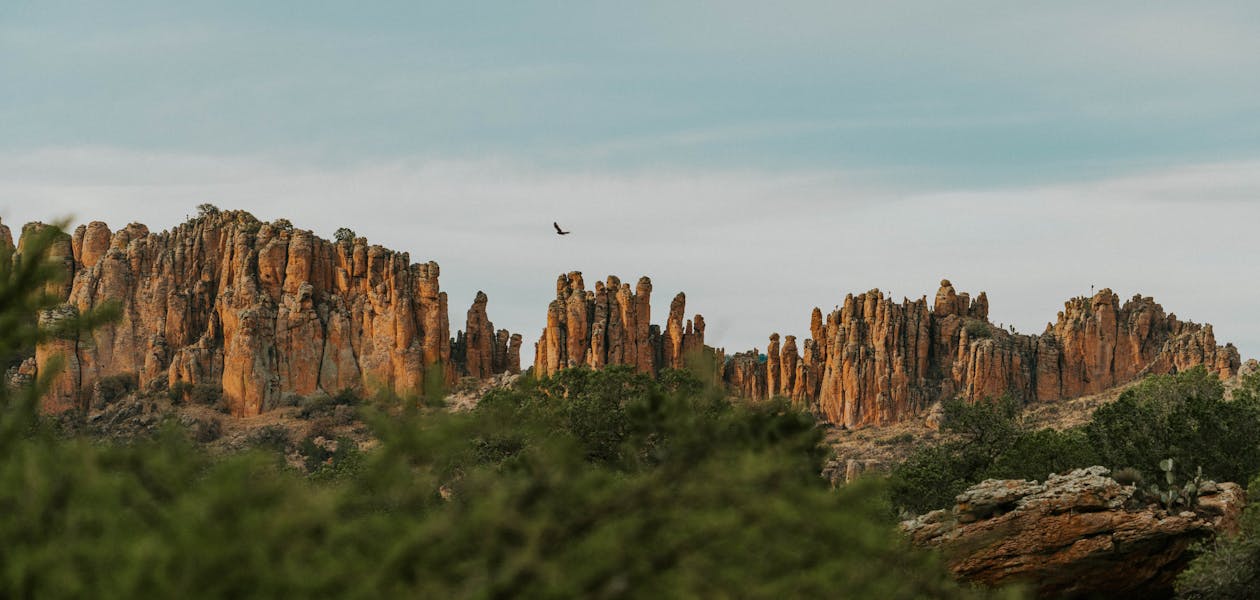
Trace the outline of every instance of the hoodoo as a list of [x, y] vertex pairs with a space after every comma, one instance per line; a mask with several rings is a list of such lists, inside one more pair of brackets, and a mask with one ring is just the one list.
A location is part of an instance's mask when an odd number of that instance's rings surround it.
[[69, 277], [59, 293], [67, 304], [41, 318], [59, 319], [113, 300], [121, 305], [122, 317], [76, 340], [57, 340], [36, 350], [35, 369], [60, 353], [67, 363], [44, 407], [54, 412], [84, 405], [97, 381], [108, 376], [134, 372], [143, 387], [188, 383], [220, 386], [231, 412], [239, 416], [257, 415], [275, 406], [284, 393], [307, 394], [384, 386], [402, 393], [421, 390], [427, 373], [450, 381], [460, 375], [455, 364], [469, 365], [467, 374], [480, 377], [519, 368], [519, 337], [492, 332], [484, 311], [484, 293], [471, 309], [468, 330], [477, 347], [453, 357], [446, 296], [438, 287], [439, 267], [435, 262], [411, 264], [408, 254], [391, 251], [348, 233], [331, 242], [294, 227], [286, 219], [264, 224], [245, 211], [204, 210], [200, 216], [163, 233], [151, 233], [144, 225], [132, 224], [113, 232], [101, 221], [78, 227], [59, 253]]

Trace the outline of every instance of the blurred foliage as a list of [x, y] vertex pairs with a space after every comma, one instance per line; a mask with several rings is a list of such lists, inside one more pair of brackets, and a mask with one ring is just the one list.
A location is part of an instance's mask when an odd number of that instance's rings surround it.
[[893, 471], [892, 492], [895, 505], [917, 513], [952, 506], [956, 494], [988, 478], [1044, 480], [1049, 474], [1095, 465], [1137, 471], [1128, 477], [1161, 482], [1160, 461], [1172, 457], [1178, 482], [1193, 479], [1201, 466], [1204, 477], [1218, 481], [1246, 481], [1260, 473], [1260, 406], [1260, 376], [1226, 401], [1220, 380], [1200, 366], [1174, 375], [1151, 376], [1126, 391], [1114, 402], [1098, 408], [1087, 425], [1062, 431], [1050, 429], [1032, 430], [1021, 421], [1019, 403], [1008, 398], [969, 405], [960, 401], [946, 402], [942, 430], [957, 435], [954, 440], [936, 447], [920, 449]]
[[[73, 311], [73, 316], [40, 323], [39, 316], [63, 304], [56, 291], [69, 275], [62, 257], [53, 257], [54, 249], [60, 246], [63, 250], [69, 247], [69, 236], [58, 226], [28, 225], [22, 237], [20, 253], [0, 243], [0, 356], [5, 370], [17, 366], [25, 359], [33, 356], [36, 345], [54, 339], [72, 339], [84, 331], [117, 318], [121, 312], [117, 303], [104, 303], [95, 310], [84, 312]], [[10, 444], [24, 432], [33, 432], [38, 426], [37, 412], [39, 396], [46, 391], [59, 372], [62, 362], [56, 357], [42, 368], [37, 381], [25, 386], [14, 388], [6, 381], [0, 383], [0, 456], [5, 455], [6, 444]]]
[[[992, 595], [953, 584], [933, 554], [911, 549], [896, 531], [881, 482], [866, 479], [833, 491], [821, 478], [820, 433], [811, 419], [781, 403], [733, 406], [716, 391], [678, 371], [659, 382], [626, 369], [570, 370], [540, 381], [524, 377], [517, 387], [489, 395], [476, 410], [456, 414], [434, 409], [432, 400], [361, 407], [380, 444], [363, 452], [349, 439], [301, 441], [317, 464], [309, 478], [286, 466], [277, 452], [258, 449], [214, 460], [191, 443], [188, 433], [169, 423], [153, 438], [121, 446], [54, 435], [37, 417], [38, 395], [52, 373], [27, 388], [0, 387], [0, 597], [53, 598], [565, 597], [741, 597], [969, 598]], [[36, 291], [53, 276], [37, 268], [33, 276], [0, 265], [0, 323], [0, 350], [30, 346], [49, 333], [29, 324], [49, 300]], [[270, 430], [255, 441], [262, 446], [288, 446], [282, 432]]]
[[[0, 595], [28, 597], [631, 597], [785, 597], [844, 594], [864, 598], [963, 598], [987, 594], [953, 585], [933, 554], [911, 549], [896, 531], [880, 481], [863, 480], [835, 491], [820, 478], [819, 432], [808, 417], [777, 403], [746, 407], [729, 404], [711, 393], [672, 394], [646, 376], [615, 368], [604, 372], [572, 371], [495, 394], [473, 412], [456, 414], [414, 407], [395, 412], [368, 411], [381, 445], [361, 453], [349, 439], [338, 439], [335, 451], [304, 439], [315, 475], [306, 479], [262, 451], [210, 461], [173, 428], [146, 442], [120, 447], [37, 436], [12, 437], [0, 475], [0, 542], [5, 549]], [[612, 435], [616, 444], [587, 435], [590, 427]], [[613, 408], [608, 418], [595, 414], [598, 407]]]

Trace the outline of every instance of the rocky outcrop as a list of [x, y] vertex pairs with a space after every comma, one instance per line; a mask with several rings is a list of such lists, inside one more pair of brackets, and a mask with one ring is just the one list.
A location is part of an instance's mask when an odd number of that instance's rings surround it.
[[[209, 211], [169, 231], [157, 234], [136, 223], [113, 232], [99, 221], [78, 228], [64, 246], [69, 277], [63, 292], [67, 311], [83, 311], [112, 300], [121, 304], [121, 318], [77, 339], [61, 341], [37, 351], [37, 358], [60, 353], [69, 364], [45, 408], [51, 411], [84, 404], [94, 382], [111, 374], [134, 373], [143, 388], [183, 383], [219, 386], [233, 415], [254, 416], [275, 406], [283, 394], [335, 393], [346, 388], [365, 390], [381, 386], [403, 393], [422, 390], [426, 372], [450, 382], [454, 379], [446, 296], [439, 288], [437, 263], [412, 264], [407, 256], [347, 235], [330, 242], [284, 222], [262, 223], [247, 213]], [[477, 355], [479, 368], [510, 364], [511, 337], [496, 358], [498, 338], [494, 336], [490, 356]]]
[[1194, 543], [1221, 532], [1234, 532], [1246, 499], [1241, 488], [1233, 483], [1202, 485], [1197, 510], [1169, 513], [1154, 505], [1144, 505], [1135, 498], [1136, 488], [1115, 482], [1104, 467], [1093, 467], [1051, 476], [1043, 483], [1018, 480], [988, 480], [959, 495], [952, 510], [937, 510], [901, 525], [916, 545], [941, 549], [951, 571], [961, 580], [991, 586], [1019, 583], [1031, 584], [1041, 598], [1093, 597], [1124, 598], [1171, 597], [1173, 579], [1189, 559], [1187, 550]]
[[645, 373], [655, 373], [664, 368], [683, 367], [687, 354], [704, 346], [704, 319], [699, 315], [684, 322], [685, 296], [680, 293], [673, 299], [664, 332], [651, 322], [650, 302], [652, 287], [649, 277], [641, 277], [634, 288], [611, 275], [605, 282], [596, 281], [593, 291], [587, 291], [581, 272], [571, 272], [558, 277], [555, 298], [548, 307], [546, 325], [535, 348], [535, 373], [540, 376], [548, 376], [564, 368], [583, 366], [601, 368], [611, 365], [627, 365]]
[[[1121, 304], [1118, 296], [1106, 288], [1090, 298], [1073, 299], [1041, 335], [1021, 335], [996, 327], [988, 321], [989, 301], [983, 292], [973, 299], [967, 293], [960, 293], [945, 279], [930, 307], [926, 298], [896, 302], [878, 290], [850, 296], [827, 317], [816, 307], [811, 317], [810, 334], [799, 354], [794, 336], [780, 347], [778, 334], [772, 335], [764, 366], [746, 365], [727, 371], [729, 386], [742, 391], [750, 380], [760, 378], [766, 385], [749, 397], [782, 396], [809, 407], [831, 423], [844, 426], [886, 425], [917, 416], [940, 399], [960, 396], [970, 401], [1010, 394], [1029, 402], [1068, 399], [1098, 392], [1152, 373], [1169, 373], [1201, 365], [1225, 378], [1233, 375], [1241, 362], [1233, 345], [1218, 346], [1211, 326], [1180, 321], [1150, 298], [1137, 296]], [[761, 374], [745, 373], [749, 369], [763, 369]]]
[[468, 311], [465, 330], [458, 332], [456, 338], [451, 340], [452, 355], [458, 375], [482, 379], [487, 379], [495, 375], [506, 373], [520, 374], [519, 354], [522, 337], [503, 329], [496, 331], [488, 317], [486, 309], [488, 298], [484, 292], [478, 291], [472, 306]]
[[723, 361], [721, 371], [722, 377], [731, 391], [737, 395], [747, 399], [760, 400], [767, 397], [767, 385], [766, 381], [767, 365], [764, 355], [760, 354], [756, 348], [747, 352], [734, 354]]

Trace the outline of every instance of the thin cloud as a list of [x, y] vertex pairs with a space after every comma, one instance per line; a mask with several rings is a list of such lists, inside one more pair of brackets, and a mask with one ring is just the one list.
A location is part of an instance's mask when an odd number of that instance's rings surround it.
[[[857, 180], [842, 171], [641, 171], [636, 174], [549, 170], [510, 160], [462, 161], [397, 160], [371, 165], [328, 167], [259, 158], [171, 155], [96, 147], [0, 155], [0, 216], [8, 225], [73, 215], [78, 221], [105, 220], [114, 228], [135, 220], [160, 230], [180, 222], [201, 202], [249, 210], [262, 219], [287, 218], [326, 237], [344, 225], [377, 243], [443, 264], [443, 288], [449, 292], [455, 327], [478, 288], [487, 291], [494, 324], [526, 335], [528, 362], [559, 272], [581, 269], [591, 281], [613, 273], [625, 279], [647, 274], [655, 281], [657, 321], [674, 292], [687, 292], [689, 313], [702, 312], [710, 322], [710, 343], [730, 349], [763, 348], [769, 332], [803, 335], [812, 306], [831, 307], [850, 293], [879, 287], [895, 297], [933, 295], [938, 279], [948, 277], [964, 290], [989, 292], [994, 320], [1038, 333], [1070, 296], [1087, 293], [1091, 285], [1152, 296], [1183, 318], [1215, 323], [1219, 341], [1235, 341], [1246, 356], [1260, 356], [1260, 329], [1252, 315], [1260, 284], [1251, 276], [1255, 223], [1260, 221], [1260, 161], [1193, 165], [1090, 182], [993, 190], [902, 191]], [[550, 230], [554, 219], [575, 233], [560, 240]]]

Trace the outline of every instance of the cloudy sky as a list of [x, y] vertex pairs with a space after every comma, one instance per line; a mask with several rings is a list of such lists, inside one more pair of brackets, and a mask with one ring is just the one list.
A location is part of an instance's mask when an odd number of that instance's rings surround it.
[[[849, 294], [877, 287], [897, 296], [933, 295], [942, 276], [964, 291], [989, 291], [993, 320], [1038, 333], [1068, 299], [1095, 286], [1152, 296], [1182, 318], [1215, 323], [1218, 340], [1237, 343], [1245, 357], [1260, 356], [1260, 242], [1260, 6], [1252, 2], [950, 2], [722, 2], [451, 3], [445, 8], [414, 2], [73, 2], [9, 0], [0, 5], [0, 219], [9, 224], [66, 217], [168, 229], [205, 202], [291, 221], [327, 237], [341, 225], [419, 260], [438, 260], [457, 324], [478, 288], [487, 291], [494, 323], [536, 339], [559, 272], [654, 278], [658, 322], [676, 290], [688, 292], [688, 311], [706, 315], [711, 342], [731, 349], [764, 348], [768, 333], [803, 334], [812, 306], [832, 307]], [[575, 233], [560, 239], [549, 229], [554, 219]]]

